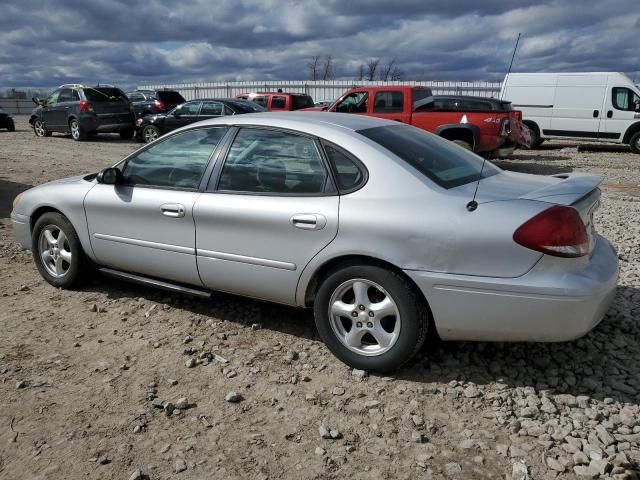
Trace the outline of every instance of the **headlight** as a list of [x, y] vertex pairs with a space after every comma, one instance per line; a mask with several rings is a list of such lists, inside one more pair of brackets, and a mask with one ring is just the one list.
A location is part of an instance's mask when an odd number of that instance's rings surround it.
[[12, 207], [14, 210], [16, 206], [19, 202], [22, 196], [22, 194], [19, 194], [14, 198], [13, 202]]

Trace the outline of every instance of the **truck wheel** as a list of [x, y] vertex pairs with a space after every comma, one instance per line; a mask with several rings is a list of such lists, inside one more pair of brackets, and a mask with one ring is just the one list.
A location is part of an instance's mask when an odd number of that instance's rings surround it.
[[640, 131], [638, 131], [631, 137], [629, 145], [633, 153], [640, 154]]
[[545, 141], [540, 138], [540, 132], [538, 127], [535, 123], [531, 122], [522, 122], [530, 129], [531, 139], [531, 148], [535, 148], [541, 145]]
[[72, 139], [76, 141], [81, 141], [86, 140], [87, 136], [87, 132], [81, 127], [79, 123], [76, 119], [72, 119], [69, 124]]
[[468, 142], [464, 140], [452, 140], [452, 142], [466, 149], [466, 150], [473, 151], [472, 145]]

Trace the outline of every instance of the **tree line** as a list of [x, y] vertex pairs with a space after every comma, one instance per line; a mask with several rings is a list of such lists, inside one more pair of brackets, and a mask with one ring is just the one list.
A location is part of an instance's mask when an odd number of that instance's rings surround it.
[[[368, 61], [359, 65], [354, 76], [355, 80], [365, 80], [400, 81], [404, 79], [404, 74], [397, 63], [396, 58], [392, 58], [388, 62], [384, 63], [382, 57], [368, 59]], [[321, 55], [320, 54], [311, 56], [307, 64], [309, 80], [334, 80], [337, 76], [336, 60], [331, 54]]]

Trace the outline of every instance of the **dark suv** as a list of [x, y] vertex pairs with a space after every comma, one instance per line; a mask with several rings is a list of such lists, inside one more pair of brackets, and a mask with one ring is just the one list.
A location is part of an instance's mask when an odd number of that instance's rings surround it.
[[180, 93], [173, 90], [163, 89], [161, 90], [139, 90], [127, 92], [127, 96], [132, 103], [136, 117], [141, 118], [147, 115], [152, 114], [166, 113], [186, 101]]
[[132, 106], [125, 94], [117, 87], [100, 85], [93, 87], [77, 84], [61, 85], [44, 100], [33, 97], [37, 107], [33, 109], [29, 123], [33, 126], [34, 132], [39, 137], [50, 136], [53, 132], [70, 133], [72, 138], [77, 141], [85, 140], [89, 135], [97, 133], [119, 133], [122, 139], [131, 139], [134, 133], [135, 119]]

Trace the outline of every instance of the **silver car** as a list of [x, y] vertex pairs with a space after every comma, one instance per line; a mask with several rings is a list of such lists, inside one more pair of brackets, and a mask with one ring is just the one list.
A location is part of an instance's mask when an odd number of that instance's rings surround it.
[[32, 250], [36, 266], [47, 282], [58, 287], [75, 286], [89, 269], [167, 289], [203, 296], [217, 290], [294, 306], [313, 308], [318, 331], [330, 350], [345, 363], [357, 368], [382, 371], [399, 367], [417, 352], [429, 332], [447, 340], [516, 341], [566, 341], [584, 335], [600, 321], [613, 299], [618, 275], [617, 255], [609, 242], [594, 231], [593, 214], [599, 203], [599, 177], [575, 174], [540, 176], [506, 172], [452, 143], [418, 129], [389, 121], [356, 115], [288, 112], [225, 117], [190, 125], [140, 149], [101, 173], [56, 181], [30, 189], [16, 198], [11, 216], [15, 234], [24, 247]]

